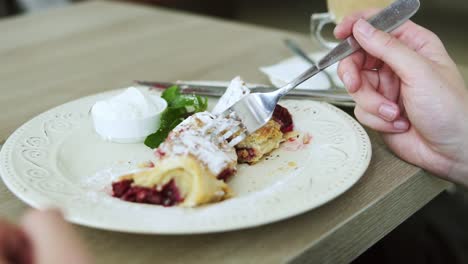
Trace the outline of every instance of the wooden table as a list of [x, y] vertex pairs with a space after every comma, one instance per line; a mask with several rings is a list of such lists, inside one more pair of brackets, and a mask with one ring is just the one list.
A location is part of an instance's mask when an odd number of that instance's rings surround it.
[[[281, 42], [287, 36], [304, 43], [308, 41], [306, 36], [160, 9], [109, 2], [88, 2], [73, 6], [0, 21], [0, 81], [0, 142], [4, 141], [19, 126], [34, 116], [56, 105], [93, 93], [126, 86], [136, 79], [160, 80], [193, 79], [229, 80], [237, 73], [250, 82], [268, 82], [258, 70], [259, 66], [274, 63], [290, 55]], [[375, 132], [368, 131], [373, 143], [373, 157], [368, 171], [354, 187], [343, 195], [322, 207], [291, 219], [257, 228], [219, 234], [184, 236], [144, 236], [103, 231], [82, 227], [76, 227], [97, 259], [97, 263], [227, 263], [278, 263], [282, 262], [339, 263], [349, 262], [363, 252], [446, 188], [448, 184], [405, 162], [392, 155]], [[0, 183], [0, 216], [16, 221], [27, 207]]]

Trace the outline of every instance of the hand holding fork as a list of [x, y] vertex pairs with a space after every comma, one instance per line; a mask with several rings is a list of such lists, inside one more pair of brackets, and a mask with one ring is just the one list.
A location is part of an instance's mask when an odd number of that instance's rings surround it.
[[[223, 112], [220, 116], [224, 117], [228, 116], [237, 119], [241, 122], [240, 132], [238, 136], [230, 141], [230, 145], [234, 146], [248, 135], [254, 132], [265, 125], [271, 118], [275, 108], [279, 100], [290, 91], [305, 81], [337, 62], [347, 57], [357, 51], [361, 48], [353, 36], [350, 36], [333, 49], [318, 62], [295, 79], [283, 87], [273, 92], [265, 93], [253, 93], [246, 96], [228, 109]], [[386, 32], [390, 32], [408, 20], [416, 13], [420, 6], [419, 0], [399, 0], [383, 10], [375, 16], [369, 20], [370, 24], [379, 29]]]

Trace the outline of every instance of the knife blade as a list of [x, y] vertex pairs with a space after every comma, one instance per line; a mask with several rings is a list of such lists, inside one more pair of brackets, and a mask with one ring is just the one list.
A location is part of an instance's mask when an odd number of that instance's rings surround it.
[[[227, 86], [220, 84], [203, 84], [195, 82], [188, 82], [184, 81], [170, 82], [142, 81], [135, 81], [138, 85], [148, 86], [160, 90], [164, 90], [172, 86], [177, 85], [180, 87], [182, 93], [187, 94], [194, 94], [213, 97], [220, 97], [225, 93]], [[306, 99], [310, 99], [331, 102], [337, 102], [350, 103], [355, 104], [352, 98], [344, 89], [343, 91], [331, 90], [314, 90], [296, 89], [287, 94], [286, 98]], [[275, 87], [261, 85], [247, 85], [252, 92], [271, 92], [278, 89]]]

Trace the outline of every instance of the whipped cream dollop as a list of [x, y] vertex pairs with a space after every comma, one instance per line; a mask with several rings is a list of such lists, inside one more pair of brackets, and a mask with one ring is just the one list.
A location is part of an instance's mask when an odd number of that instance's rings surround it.
[[133, 143], [142, 142], [149, 135], [153, 133], [159, 128], [160, 122], [160, 116], [167, 106], [167, 102], [163, 99], [155, 94], [151, 94], [144, 90], [133, 87], [129, 87], [122, 93], [102, 101], [96, 102], [92, 109], [91, 113], [93, 118], [94, 128], [99, 135], [108, 140], [120, 143]]
[[128, 120], [146, 118], [162, 110], [165, 106], [159, 102], [157, 102], [146, 93], [134, 87], [129, 87], [122, 93], [103, 101], [99, 101], [93, 106], [92, 113], [102, 118], [109, 120]]

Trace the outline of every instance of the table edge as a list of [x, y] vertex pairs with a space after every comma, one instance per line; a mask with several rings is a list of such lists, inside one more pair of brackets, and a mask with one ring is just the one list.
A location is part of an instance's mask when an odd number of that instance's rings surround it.
[[[374, 203], [363, 209], [348, 221], [343, 223], [338, 227], [323, 235], [316, 243], [309, 245], [300, 252], [286, 261], [289, 263], [346, 263], [356, 258], [402, 223], [434, 198], [439, 194], [451, 186], [452, 184], [434, 176], [421, 169], [416, 174]], [[392, 211], [393, 204], [397, 204], [404, 209], [399, 212]], [[382, 212], [388, 212], [394, 217], [384, 217]], [[344, 240], [350, 241], [347, 243], [341, 243], [338, 247], [336, 241], [342, 241]], [[350, 250], [350, 244], [354, 248], [360, 248], [360, 250]], [[338, 252], [338, 254], [323, 254], [327, 252], [331, 253]], [[384, 224], [380, 220], [385, 220]], [[380, 228], [383, 224], [385, 228]]]

